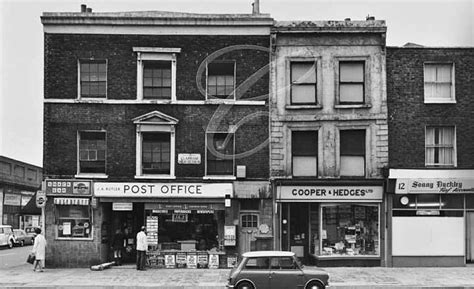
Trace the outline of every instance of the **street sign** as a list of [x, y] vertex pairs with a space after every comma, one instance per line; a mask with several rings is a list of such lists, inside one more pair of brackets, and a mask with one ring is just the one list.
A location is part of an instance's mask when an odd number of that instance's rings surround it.
[[43, 191], [37, 191], [36, 196], [36, 205], [38, 208], [42, 208], [45, 207], [47, 198], [46, 197], [46, 193]]

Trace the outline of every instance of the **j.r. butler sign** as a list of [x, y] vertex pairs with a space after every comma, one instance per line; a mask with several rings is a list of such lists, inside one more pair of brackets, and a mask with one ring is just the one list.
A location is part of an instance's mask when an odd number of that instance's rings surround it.
[[94, 184], [94, 193], [96, 197], [135, 197], [158, 198], [223, 198], [227, 195], [233, 196], [233, 188], [231, 183], [217, 183], [213, 184], [205, 183], [103, 183], [99, 182]]

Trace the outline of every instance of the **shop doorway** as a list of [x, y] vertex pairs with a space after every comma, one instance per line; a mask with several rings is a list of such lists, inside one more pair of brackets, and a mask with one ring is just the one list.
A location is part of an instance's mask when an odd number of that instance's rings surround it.
[[307, 203], [285, 203], [282, 207], [282, 249], [288, 251], [294, 252], [298, 258], [306, 258], [309, 250], [310, 232], [310, 222], [309, 209], [310, 205]]
[[469, 263], [474, 263], [474, 212], [467, 212], [466, 217], [466, 238], [467, 236], [466, 244], [467, 246], [466, 251], [466, 262]]
[[125, 240], [124, 245], [125, 246], [122, 252], [122, 263], [135, 263], [136, 259], [136, 235], [140, 229], [141, 226], [145, 225], [144, 220], [144, 207], [143, 203], [133, 203], [133, 209], [130, 211], [116, 211], [112, 210], [111, 214], [110, 223], [109, 239], [112, 243], [112, 241], [116, 232], [120, 230], [124, 236]]

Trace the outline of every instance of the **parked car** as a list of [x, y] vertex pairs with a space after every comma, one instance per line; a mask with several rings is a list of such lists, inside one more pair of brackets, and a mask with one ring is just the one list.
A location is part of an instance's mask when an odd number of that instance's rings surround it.
[[278, 251], [255, 251], [253, 252], [247, 252], [242, 255], [242, 260], [231, 270], [226, 288], [249, 289], [259, 289], [263, 288], [280, 289], [300, 288], [307, 289], [323, 289], [329, 287], [329, 274], [323, 270], [315, 267], [305, 267], [298, 262], [294, 252]]
[[8, 246], [10, 249], [13, 248], [14, 244], [15, 244], [15, 240], [12, 228], [10, 225], [0, 225], [0, 246]]
[[25, 231], [25, 230], [18, 229], [14, 229], [13, 232], [15, 239], [15, 245], [23, 246], [26, 245], [32, 245], [34, 241], [34, 237], [28, 235]]

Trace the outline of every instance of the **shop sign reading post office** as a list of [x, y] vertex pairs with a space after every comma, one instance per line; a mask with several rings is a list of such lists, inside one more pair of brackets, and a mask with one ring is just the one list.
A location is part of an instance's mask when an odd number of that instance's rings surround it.
[[96, 197], [121, 197], [144, 198], [225, 198], [226, 195], [233, 196], [233, 188], [232, 183], [108, 183], [96, 182], [94, 185], [94, 193]]

